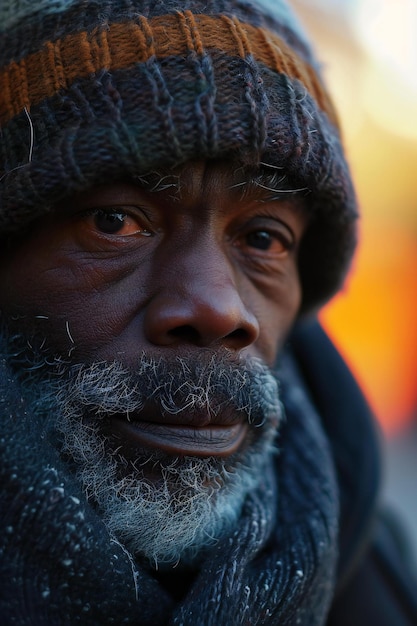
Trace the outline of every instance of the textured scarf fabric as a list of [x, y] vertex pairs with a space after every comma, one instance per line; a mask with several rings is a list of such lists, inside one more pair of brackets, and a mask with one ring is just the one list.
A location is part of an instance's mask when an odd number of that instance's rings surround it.
[[1, 369], [0, 424], [1, 481], [0, 518], [0, 612], [3, 624], [60, 626], [66, 624], [101, 625], [114, 624], [206, 626], [279, 625], [324, 625], [332, 595], [336, 557], [338, 507], [333, 467], [326, 440], [317, 415], [298, 382], [292, 363], [283, 363], [282, 392], [287, 416], [283, 431], [278, 441], [279, 453], [271, 462], [259, 488], [247, 499], [239, 524], [232, 536], [226, 537], [213, 548], [183, 599], [177, 604], [152, 575], [134, 563], [121, 545], [109, 536], [102, 523], [88, 505], [71, 477], [66, 475], [54, 453], [42, 439], [40, 426], [26, 411], [19, 394], [4, 364]]
[[200, 624], [205, 626], [260, 625], [324, 625], [333, 587], [336, 552], [337, 501], [332, 463], [318, 418], [300, 386], [290, 363], [286, 361], [284, 369], [286, 381], [283, 392], [287, 415], [287, 423], [279, 443], [280, 452], [275, 466], [271, 467], [260, 488], [248, 498], [240, 523], [233, 536], [220, 543], [204, 567], [184, 603], [175, 609], [170, 624], [189, 626]]

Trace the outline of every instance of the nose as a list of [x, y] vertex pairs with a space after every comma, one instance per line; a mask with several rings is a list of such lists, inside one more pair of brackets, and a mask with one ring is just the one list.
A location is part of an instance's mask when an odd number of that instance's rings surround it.
[[151, 343], [161, 346], [169, 346], [185, 344], [207, 347], [221, 346], [238, 351], [254, 343], [259, 334], [259, 324], [257, 319], [246, 307], [236, 286], [232, 268], [225, 258], [210, 259], [209, 263], [202, 256], [191, 254], [179, 264], [175, 264], [175, 271], [160, 270], [159, 276], [165, 276], [164, 282], [158, 281], [159, 287], [149, 302], [145, 312], [144, 329], [146, 337]]

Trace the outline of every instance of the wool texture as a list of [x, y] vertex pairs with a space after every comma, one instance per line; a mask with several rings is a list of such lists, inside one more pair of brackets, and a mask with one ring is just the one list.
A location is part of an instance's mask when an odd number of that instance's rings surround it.
[[156, 575], [132, 560], [120, 544], [111, 536], [46, 438], [42, 436], [42, 424], [23, 402], [17, 384], [4, 361], [0, 361], [0, 453], [2, 460], [0, 468], [0, 508], [4, 512], [0, 537], [0, 590], [1, 622], [4, 626], [57, 625], [104, 626], [114, 624], [130, 624], [140, 626], [296, 626], [322, 626], [325, 622], [333, 592], [337, 556], [338, 500], [333, 460], [319, 418], [301, 385], [292, 359], [283, 362], [283, 397], [287, 410], [287, 423], [278, 441], [281, 452], [276, 458], [271, 458], [259, 487], [248, 496], [238, 524], [232, 533], [219, 541], [202, 564], [183, 600], [175, 601], [159, 582]]
[[281, 0], [103, 0], [30, 1], [0, 0], [0, 132], [0, 229], [3, 234], [15, 232], [52, 209], [63, 199], [90, 186], [122, 178], [133, 180], [155, 169], [175, 167], [194, 159], [229, 160], [232, 167], [247, 166], [282, 172], [286, 190], [301, 189], [312, 215], [300, 254], [300, 271], [303, 289], [303, 309], [312, 309], [330, 297], [340, 285], [346, 273], [356, 241], [356, 203], [347, 166], [345, 162], [336, 115], [308, 42], [287, 5]]

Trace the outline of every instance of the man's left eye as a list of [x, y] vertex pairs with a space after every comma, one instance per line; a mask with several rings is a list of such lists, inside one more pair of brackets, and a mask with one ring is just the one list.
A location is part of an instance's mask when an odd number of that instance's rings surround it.
[[263, 250], [268, 250], [271, 246], [273, 242], [273, 239], [269, 233], [265, 231], [256, 231], [250, 233], [246, 235], [246, 242], [248, 246]]
[[283, 255], [291, 248], [291, 242], [286, 239], [281, 233], [272, 233], [267, 230], [255, 230], [245, 234], [245, 242], [246, 246], [262, 251], [268, 252], [275, 255]]

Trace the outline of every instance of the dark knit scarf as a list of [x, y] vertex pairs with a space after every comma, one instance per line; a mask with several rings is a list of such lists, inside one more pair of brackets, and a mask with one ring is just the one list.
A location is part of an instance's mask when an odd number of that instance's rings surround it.
[[259, 488], [248, 497], [239, 524], [232, 536], [226, 537], [213, 548], [181, 601], [175, 601], [151, 573], [133, 563], [123, 547], [110, 537], [100, 520], [88, 505], [71, 477], [66, 475], [55, 454], [42, 439], [40, 426], [27, 412], [16, 387], [4, 364], [1, 369], [0, 424], [1, 481], [0, 580], [0, 613], [3, 626], [11, 624], [45, 626], [70, 624], [97, 625], [118, 624], [196, 626], [291, 625], [320, 625], [325, 623], [333, 589], [336, 558], [338, 504], [331, 455], [317, 415], [299, 383], [293, 366], [289, 360], [283, 365], [282, 390], [287, 418], [278, 441], [279, 453], [269, 464]]

